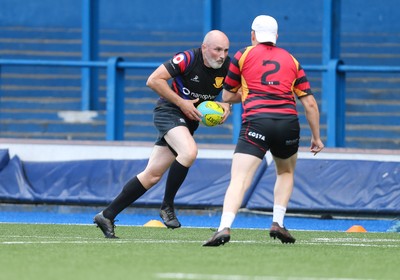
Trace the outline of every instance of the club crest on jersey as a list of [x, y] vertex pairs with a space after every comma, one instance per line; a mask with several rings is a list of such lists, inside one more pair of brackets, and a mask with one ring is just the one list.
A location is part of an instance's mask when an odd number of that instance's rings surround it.
[[185, 57], [184, 58], [184, 54], [181, 53], [177, 55], [173, 58], [173, 63], [176, 64], [178, 64], [183, 61]]
[[221, 88], [223, 84], [224, 78], [225, 77], [216, 77], [215, 79], [215, 83], [213, 84], [215, 88]]

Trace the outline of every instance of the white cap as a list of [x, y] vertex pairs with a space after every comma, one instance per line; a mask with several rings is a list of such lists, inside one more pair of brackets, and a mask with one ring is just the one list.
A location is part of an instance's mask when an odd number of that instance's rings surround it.
[[258, 15], [254, 20], [251, 27], [255, 32], [256, 40], [261, 43], [267, 42], [271, 42], [275, 44], [276, 44], [277, 34], [278, 30], [278, 26], [277, 22], [273, 17], [265, 15]]

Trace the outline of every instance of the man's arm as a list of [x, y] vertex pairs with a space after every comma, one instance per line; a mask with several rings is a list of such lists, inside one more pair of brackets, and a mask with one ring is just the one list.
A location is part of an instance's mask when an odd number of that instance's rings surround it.
[[227, 91], [229, 90], [224, 89], [222, 93], [222, 98], [223, 102], [232, 103], [240, 103], [241, 101], [242, 94], [241, 93], [241, 89], [237, 90], [237, 92]]
[[310, 151], [314, 153], [314, 155], [321, 151], [324, 147], [324, 145], [321, 140], [320, 137], [320, 132], [319, 119], [320, 119], [318, 106], [316, 101], [313, 95], [308, 95], [301, 98], [300, 99], [300, 100], [303, 105], [305, 109], [305, 111], [306, 117], [310, 127], [312, 135], [311, 140], [311, 144]]
[[201, 115], [199, 111], [195, 108], [194, 104], [199, 101], [198, 99], [192, 100], [184, 100], [169, 87], [168, 81], [172, 78], [164, 65], [160, 65], [148, 78], [146, 85], [162, 97], [179, 107], [185, 115], [189, 118], [193, 120], [201, 121], [200, 115]]

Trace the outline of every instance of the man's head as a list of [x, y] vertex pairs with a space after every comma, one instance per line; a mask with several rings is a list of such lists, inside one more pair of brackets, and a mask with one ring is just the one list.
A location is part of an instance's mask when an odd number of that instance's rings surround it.
[[228, 55], [229, 45], [229, 40], [227, 36], [222, 32], [218, 30], [212, 30], [205, 35], [203, 42], [201, 47], [204, 60], [204, 64], [208, 67], [216, 69], [220, 68], [223, 64], [225, 60]]
[[252, 40], [254, 44], [254, 39], [259, 43], [267, 43], [267, 42], [275, 44], [278, 36], [278, 26], [277, 22], [273, 17], [265, 15], [258, 15], [254, 20], [251, 27], [252, 29]]

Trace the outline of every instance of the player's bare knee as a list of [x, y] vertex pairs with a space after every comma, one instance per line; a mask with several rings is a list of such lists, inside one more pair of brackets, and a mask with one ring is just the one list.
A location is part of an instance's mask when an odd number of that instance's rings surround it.
[[139, 179], [145, 188], [149, 189], [150, 188], [156, 184], [161, 180], [163, 174], [151, 173], [147, 172], [143, 172], [138, 175], [138, 177]]
[[179, 163], [187, 167], [189, 167], [193, 164], [197, 157], [198, 151], [197, 153], [197, 149], [185, 153], [179, 154], [178, 154], [177, 158], [176, 158]]
[[148, 180], [149, 184], [152, 186], [158, 183], [162, 177], [162, 175], [154, 175], [154, 174], [150, 176], [149, 175]]

